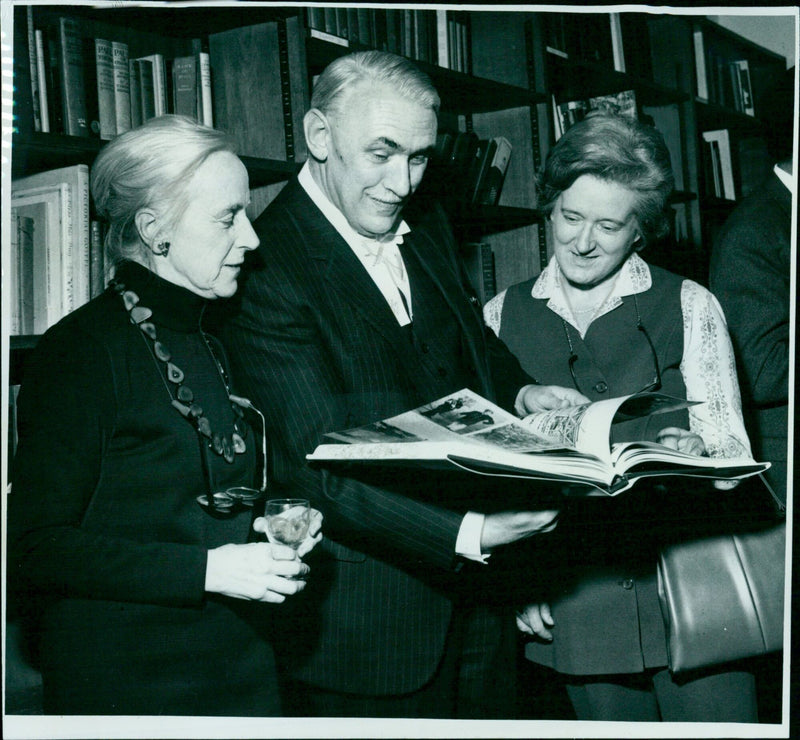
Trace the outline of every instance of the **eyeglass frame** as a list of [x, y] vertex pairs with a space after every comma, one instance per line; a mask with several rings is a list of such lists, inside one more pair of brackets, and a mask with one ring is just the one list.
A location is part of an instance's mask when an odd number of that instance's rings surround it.
[[[662, 378], [657, 354], [653, 343], [647, 330], [642, 321], [639, 309], [638, 301], [634, 293], [633, 298], [637, 317], [636, 328], [642, 332], [650, 349], [655, 369], [655, 373], [653, 381], [637, 392], [641, 393], [659, 390], [662, 386]], [[578, 392], [583, 393], [579, 385], [575, 371], [574, 366], [579, 358], [574, 349], [566, 321], [562, 320], [562, 322], [570, 351], [570, 355], [568, 359], [568, 365], [573, 384]]]
[[253, 411], [260, 418], [261, 434], [262, 480], [261, 488], [257, 490], [256, 495], [236, 493], [232, 493], [235, 489], [250, 488], [242, 486], [233, 486], [223, 491], [214, 491], [208, 459], [208, 445], [202, 436], [198, 435], [204, 477], [208, 493], [199, 495], [196, 499], [199, 506], [213, 516], [220, 517], [227, 517], [232, 516], [246, 509], [252, 509], [257, 501], [265, 500], [268, 481], [268, 465], [266, 435], [266, 424], [264, 415], [249, 399], [229, 393], [230, 401], [245, 409]]

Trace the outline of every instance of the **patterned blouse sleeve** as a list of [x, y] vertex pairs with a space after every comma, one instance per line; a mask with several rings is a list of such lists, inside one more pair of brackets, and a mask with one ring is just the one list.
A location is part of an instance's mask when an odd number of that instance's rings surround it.
[[496, 336], [499, 336], [500, 330], [502, 312], [506, 291], [504, 290], [486, 303], [483, 309], [484, 323], [492, 330]]
[[751, 457], [750, 443], [744, 426], [740, 393], [732, 345], [722, 309], [713, 294], [694, 281], [684, 279], [681, 294], [684, 334], [684, 353], [680, 367], [687, 392], [687, 399], [703, 402], [689, 409], [690, 430], [700, 435], [705, 442], [708, 454], [712, 457]]

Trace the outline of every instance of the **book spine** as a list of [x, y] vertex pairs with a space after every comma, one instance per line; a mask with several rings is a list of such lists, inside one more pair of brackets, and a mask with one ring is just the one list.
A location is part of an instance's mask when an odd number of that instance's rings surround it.
[[612, 58], [615, 71], [626, 73], [626, 67], [623, 42], [620, 13], [610, 13], [610, 30], [612, 50]]
[[752, 88], [750, 75], [749, 64], [748, 60], [740, 60], [735, 63], [737, 67], [739, 75], [739, 83], [741, 91], [742, 101], [742, 108], [743, 112], [750, 116], [755, 116], [755, 112], [752, 92]]
[[194, 56], [176, 57], [173, 61], [173, 109], [175, 114], [187, 116], [196, 119], [197, 107], [197, 86], [196, 61]]
[[99, 38], [94, 39], [99, 122], [100, 126], [100, 139], [111, 140], [117, 133], [116, 124], [115, 97], [114, 65], [111, 41]]
[[489, 205], [497, 205], [500, 195], [509, 163], [512, 150], [510, 142], [503, 137], [494, 137], [495, 147], [493, 156], [485, 175], [480, 184], [475, 199], [478, 204]]
[[474, 158], [467, 175], [467, 184], [466, 197], [469, 202], [474, 203], [478, 203], [477, 198], [487, 173], [489, 165], [493, 157], [496, 150], [496, 142], [491, 139], [480, 141]]
[[74, 282], [75, 308], [79, 307], [89, 301], [91, 297], [91, 284], [90, 214], [89, 171], [88, 166], [81, 164], [76, 167], [75, 186], [73, 201], [73, 241], [75, 248], [73, 263], [75, 269]]
[[90, 137], [100, 137], [101, 129], [100, 123], [99, 100], [96, 57], [95, 38], [85, 38], [83, 42], [84, 82], [87, 122]]
[[50, 131], [54, 133], [64, 133], [63, 105], [61, 79], [60, 33], [58, 27], [50, 26], [44, 29], [44, 36], [47, 82], [47, 90], [50, 125]]
[[47, 88], [47, 80], [46, 61], [44, 43], [44, 36], [42, 30], [38, 29], [35, 32], [35, 38], [37, 65], [38, 91], [40, 105], [41, 127], [41, 132], [50, 132], [49, 111]]
[[709, 100], [709, 95], [708, 82], [706, 66], [706, 56], [704, 46], [703, 30], [696, 30], [693, 35], [697, 96], [704, 100]]
[[61, 300], [60, 310], [52, 317], [47, 319], [50, 325], [69, 313], [77, 307], [75, 285], [75, 264], [76, 260], [74, 204], [70, 187], [66, 182], [61, 184], [61, 223], [60, 240], [62, 247], [60, 258]]
[[90, 224], [90, 297], [93, 298], [103, 292], [105, 285], [105, 266], [102, 227], [101, 223], [96, 220], [92, 220]]
[[199, 52], [198, 57], [199, 83], [199, 92], [200, 108], [202, 116], [200, 120], [206, 126], [213, 128], [213, 112], [212, 91], [210, 57], [207, 52]]
[[128, 60], [128, 67], [129, 90], [130, 102], [130, 121], [132, 129], [139, 126], [143, 123], [141, 101], [141, 92], [140, 69], [134, 60]]
[[34, 125], [34, 130], [38, 132], [42, 131], [41, 102], [39, 85], [40, 85], [36, 36], [33, 18], [33, 8], [29, 4], [26, 9], [26, 28], [28, 59], [28, 63], [30, 72], [31, 99], [32, 110]]
[[9, 235], [9, 262], [10, 267], [9, 294], [9, 307], [10, 311], [8, 324], [9, 334], [13, 336], [21, 334], [22, 281], [20, 239], [20, 226], [19, 219], [16, 209], [12, 207], [10, 212]]
[[25, 335], [34, 334], [34, 286], [36, 278], [34, 272], [34, 220], [29, 217], [17, 216], [18, 234], [17, 238], [18, 246], [17, 277], [19, 288], [19, 334]]
[[89, 129], [87, 119], [86, 92], [84, 78], [84, 60], [83, 43], [78, 22], [72, 18], [63, 17], [59, 18], [59, 39], [61, 92], [63, 109], [64, 129], [66, 134], [74, 136], [89, 136]]
[[495, 257], [491, 244], [487, 243], [481, 243], [480, 250], [480, 257], [482, 277], [482, 287], [483, 291], [482, 300], [484, 304], [496, 295], [496, 280]]
[[307, 60], [305, 45], [305, 37], [300, 26], [301, 20], [298, 16], [290, 17], [286, 20], [290, 99], [292, 130], [292, 149], [290, 153], [287, 141], [287, 158], [299, 162], [303, 162], [307, 159], [308, 153], [305, 137], [303, 133], [303, 120], [305, 113], [309, 106], [309, 98]]
[[739, 70], [736, 62], [731, 62], [728, 66], [731, 79], [731, 85], [733, 96], [734, 107], [738, 112], [743, 112], [742, 101], [742, 90], [739, 75]]
[[135, 63], [138, 69], [141, 115], [143, 123], [156, 116], [155, 110], [156, 102], [155, 97], [154, 68], [151, 60], [141, 59], [136, 59]]
[[115, 122], [117, 135], [123, 133], [131, 128], [131, 109], [130, 78], [128, 61], [129, 55], [128, 45], [124, 42], [112, 41], [112, 55], [114, 82], [115, 104]]
[[435, 12], [436, 16], [436, 33], [437, 53], [436, 64], [441, 67], [445, 68], [449, 68], [450, 62], [448, 35], [447, 10], [438, 8]]
[[160, 116], [167, 113], [167, 102], [168, 98], [167, 93], [166, 63], [162, 54], [153, 54], [150, 60], [153, 65], [153, 74], [155, 105], [155, 116]]

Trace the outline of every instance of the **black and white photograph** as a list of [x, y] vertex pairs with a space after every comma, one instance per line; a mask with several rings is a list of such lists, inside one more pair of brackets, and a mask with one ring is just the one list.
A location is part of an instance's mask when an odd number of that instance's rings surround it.
[[[588, 5], [170, 0], [2, 0], [1, 220], [3, 736], [14, 740], [173, 738], [787, 738], [800, 734], [800, 686], [792, 660], [792, 572], [797, 264], [798, 39], [800, 10], [796, 5]], [[518, 430], [537, 416], [575, 422], [569, 443], [527, 446]], [[605, 425], [580, 425], [587, 412], [630, 397], [667, 399], [661, 413], [610, 414]], [[392, 423], [413, 413], [420, 426]]]

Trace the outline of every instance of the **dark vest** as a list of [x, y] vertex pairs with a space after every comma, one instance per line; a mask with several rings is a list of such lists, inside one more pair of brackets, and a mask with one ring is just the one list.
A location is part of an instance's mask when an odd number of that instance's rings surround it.
[[[503, 307], [500, 337], [518, 358], [524, 370], [543, 384], [575, 387], [569, 370], [570, 342], [577, 357], [573, 367], [580, 391], [592, 400], [602, 400], [637, 392], [652, 382], [655, 372], [653, 354], [644, 335], [637, 327], [637, 303], [642, 322], [655, 348], [662, 381], [660, 392], [685, 398], [686, 390], [680, 370], [683, 353], [683, 324], [680, 300], [682, 278], [659, 268], [650, 266], [654, 284], [649, 290], [636, 296], [625, 296], [621, 305], [594, 321], [583, 339], [576, 330], [547, 307], [547, 300], [530, 297], [534, 279], [508, 288]], [[688, 427], [688, 414], [684, 411], [614, 425], [613, 442], [640, 439], [653, 440], [657, 431], [666, 426]]]
[[465, 387], [481, 391], [476, 386], [476, 373], [469, 355], [464, 350], [464, 340], [460, 326], [443, 296], [419, 262], [412, 250], [400, 248], [408, 274], [412, 297], [413, 323], [405, 329], [410, 352], [414, 353], [418, 361], [419, 372], [424, 378], [424, 385], [430, 389], [429, 400], [433, 400]]

